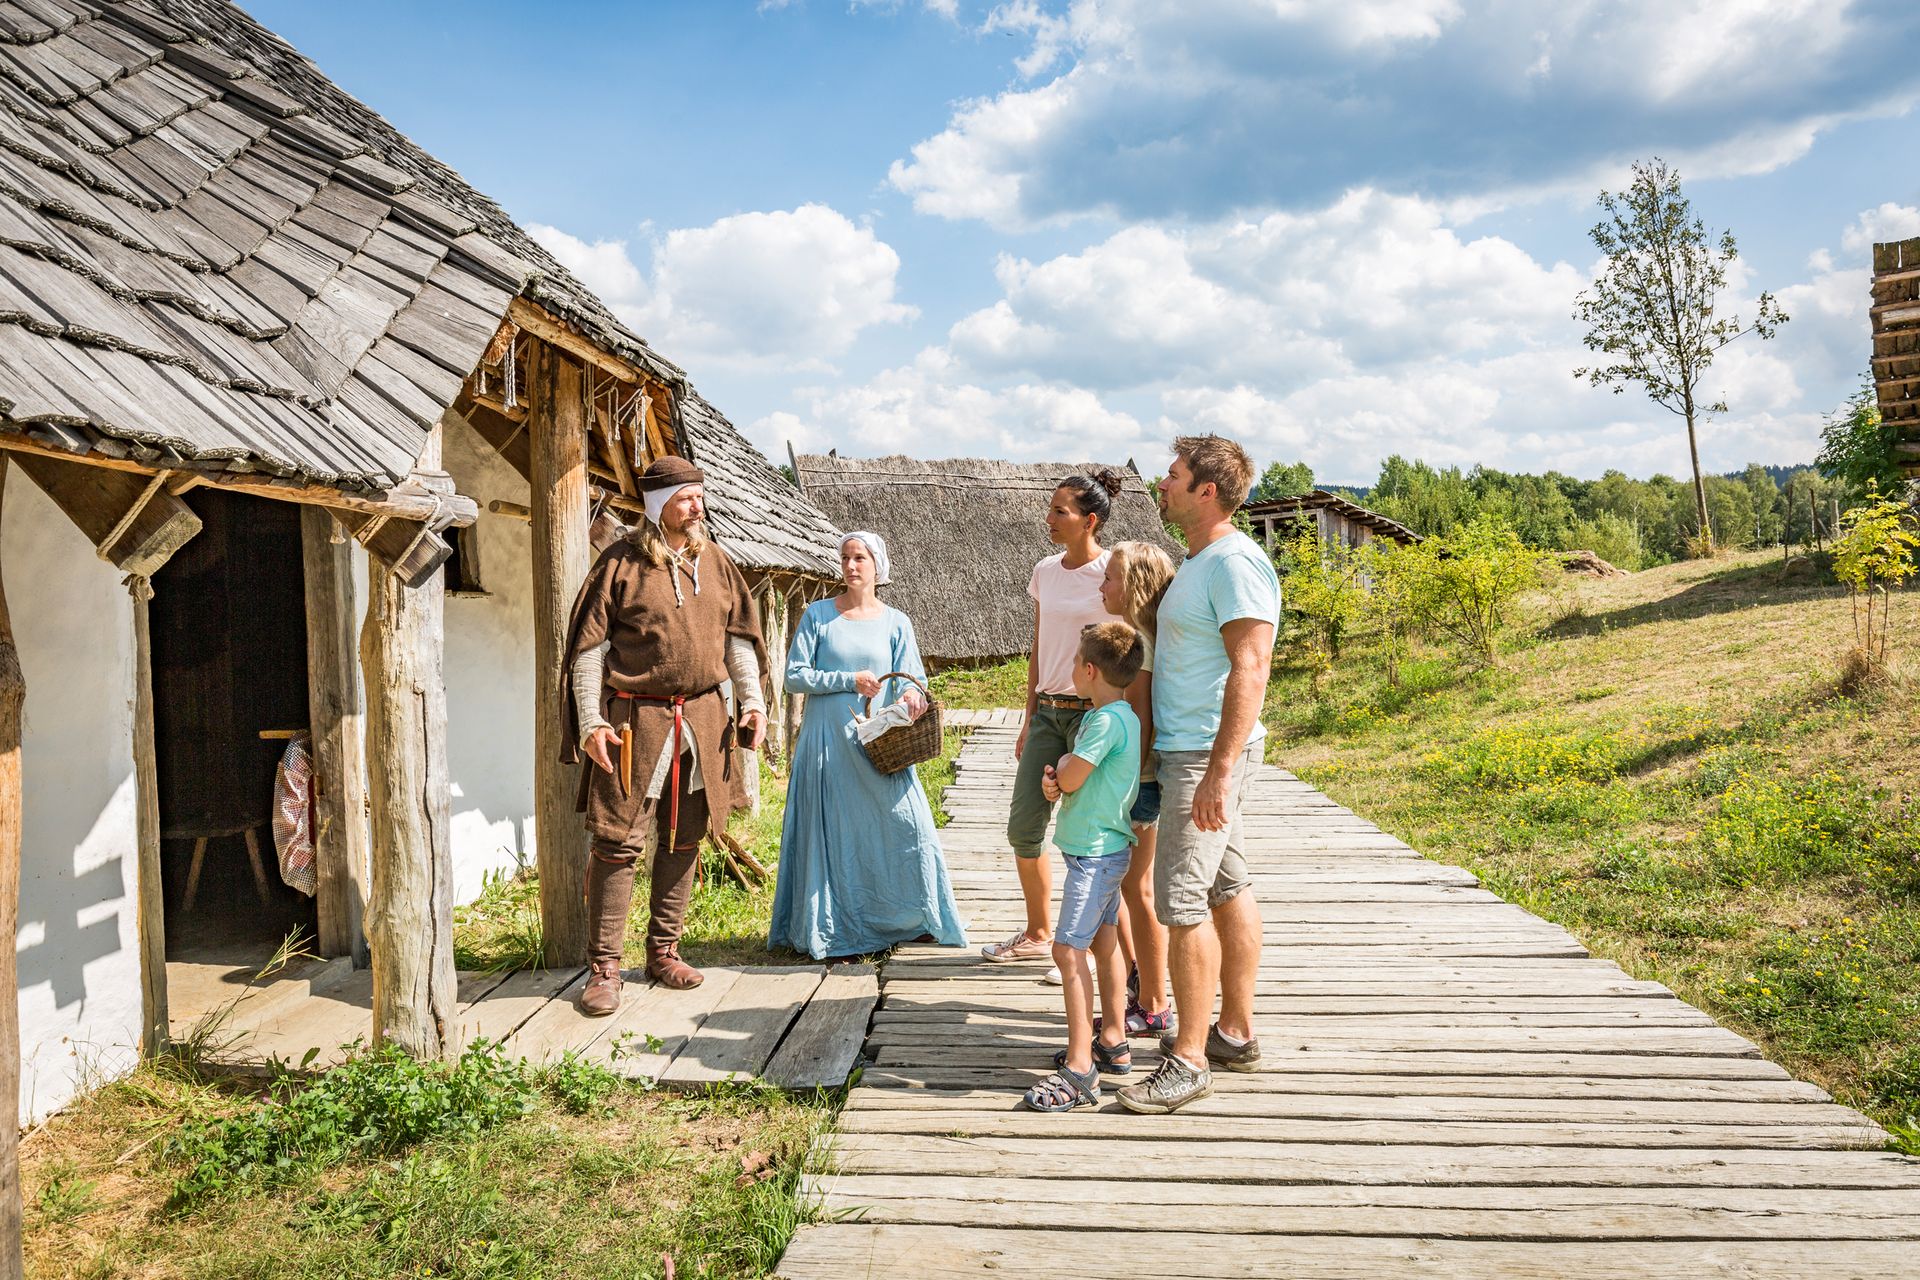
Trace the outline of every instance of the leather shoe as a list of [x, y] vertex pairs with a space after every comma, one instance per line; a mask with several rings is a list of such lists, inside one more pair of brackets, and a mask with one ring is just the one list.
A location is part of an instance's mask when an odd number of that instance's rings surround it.
[[704, 975], [679, 957], [676, 942], [664, 946], [650, 947], [647, 968], [648, 974], [661, 985], [671, 989], [684, 990], [699, 986], [704, 980]]
[[594, 962], [589, 978], [579, 998], [579, 1006], [582, 1012], [591, 1017], [609, 1016], [617, 1011], [621, 1003], [622, 977], [618, 961]]

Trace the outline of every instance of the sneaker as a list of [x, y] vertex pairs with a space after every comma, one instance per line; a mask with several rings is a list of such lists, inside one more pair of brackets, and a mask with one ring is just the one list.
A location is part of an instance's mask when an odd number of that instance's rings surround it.
[[1022, 930], [1003, 941], [986, 945], [981, 948], [981, 954], [985, 959], [996, 962], [1012, 962], [1047, 958], [1051, 956], [1052, 944], [1050, 940], [1033, 940]]
[[1131, 1111], [1144, 1114], [1169, 1114], [1192, 1102], [1209, 1096], [1212, 1091], [1211, 1072], [1207, 1070], [1196, 1071], [1170, 1053], [1144, 1082], [1115, 1090], [1121, 1105]]
[[[1216, 1023], [1209, 1026], [1205, 1046], [1205, 1054], [1210, 1066], [1236, 1072], [1251, 1072], [1262, 1057], [1257, 1037], [1240, 1046], [1231, 1045], [1221, 1034]], [[1160, 1037], [1161, 1050], [1171, 1060], [1174, 1044], [1174, 1035], [1170, 1032]]]
[[1043, 980], [1046, 984], [1056, 986], [1064, 986], [1064, 979], [1058, 966], [1052, 966], [1046, 973]]

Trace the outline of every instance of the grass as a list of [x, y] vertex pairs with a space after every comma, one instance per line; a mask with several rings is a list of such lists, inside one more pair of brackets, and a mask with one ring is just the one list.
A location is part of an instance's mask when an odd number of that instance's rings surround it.
[[[1414, 654], [1394, 688], [1365, 638], [1350, 644], [1316, 698], [1309, 671], [1279, 657], [1267, 707], [1271, 757], [1429, 855], [1466, 866], [1503, 896], [1570, 928], [1592, 949], [1675, 991], [1766, 1047], [1772, 1057], [1882, 1121], [1911, 1149], [1920, 1150], [1920, 806], [1920, 679], [1895, 680], [1850, 698], [1838, 691], [1842, 657], [1853, 644], [1847, 597], [1816, 570], [1756, 554], [1662, 567], [1619, 580], [1577, 580], [1556, 600], [1539, 602], [1539, 629], [1515, 638], [1496, 669], [1474, 672], [1435, 649]], [[1920, 594], [1908, 590], [1895, 612], [1911, 616]]]
[[947, 669], [932, 676], [928, 683], [933, 695], [947, 707], [958, 710], [975, 710], [1024, 707], [1027, 694], [1027, 662], [1024, 656], [995, 666]]
[[[371, 1058], [335, 1069], [304, 1090], [267, 1099], [170, 1063], [143, 1068], [58, 1117], [22, 1145], [27, 1271], [31, 1276], [334, 1280], [339, 1276], [513, 1280], [536, 1277], [658, 1277], [667, 1273], [718, 1280], [767, 1275], [804, 1214], [795, 1189], [809, 1142], [832, 1121], [834, 1097], [796, 1098], [752, 1087], [728, 1087], [693, 1096], [656, 1093], [581, 1067], [490, 1069], [456, 1124], [420, 1125], [422, 1078], [449, 1076], [462, 1068], [414, 1068], [407, 1074]], [[329, 1077], [359, 1073], [294, 1125], [274, 1118], [300, 1095], [319, 1096]], [[305, 1143], [253, 1153], [252, 1135], [278, 1124]], [[188, 1197], [177, 1193], [206, 1164], [209, 1150], [232, 1161]], [[476, 1096], [492, 1114], [484, 1124], [472, 1120]]]

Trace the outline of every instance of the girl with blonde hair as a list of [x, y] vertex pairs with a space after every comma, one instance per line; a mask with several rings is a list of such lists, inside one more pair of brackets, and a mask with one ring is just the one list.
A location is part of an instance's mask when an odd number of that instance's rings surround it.
[[1126, 692], [1126, 699], [1140, 719], [1144, 749], [1138, 796], [1130, 816], [1137, 839], [1122, 886], [1121, 942], [1133, 966], [1136, 984], [1127, 1008], [1127, 1035], [1156, 1035], [1173, 1030], [1173, 1012], [1167, 996], [1167, 933], [1155, 915], [1152, 872], [1161, 791], [1156, 776], [1157, 759], [1152, 750], [1152, 684], [1157, 611], [1176, 570], [1169, 555], [1158, 546], [1143, 541], [1126, 541], [1112, 547], [1101, 586], [1101, 598], [1106, 610], [1134, 627], [1145, 641], [1146, 661]]

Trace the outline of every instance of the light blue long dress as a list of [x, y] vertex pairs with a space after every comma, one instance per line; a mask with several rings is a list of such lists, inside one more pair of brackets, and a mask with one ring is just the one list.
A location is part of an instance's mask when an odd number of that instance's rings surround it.
[[[793, 748], [769, 947], [785, 946], [818, 957], [866, 954], [926, 934], [945, 945], [964, 946], [967, 938], [951, 888], [930, 807], [913, 767], [885, 776], [873, 767], [853, 733], [852, 718], [865, 712], [865, 701], [854, 692], [854, 673], [907, 671], [924, 680], [924, 670], [909, 619], [891, 606], [873, 620], [849, 619], [830, 598], [808, 607], [795, 630], [785, 674], [785, 690], [806, 695], [804, 714]], [[878, 706], [898, 697], [906, 681], [889, 681]]]

